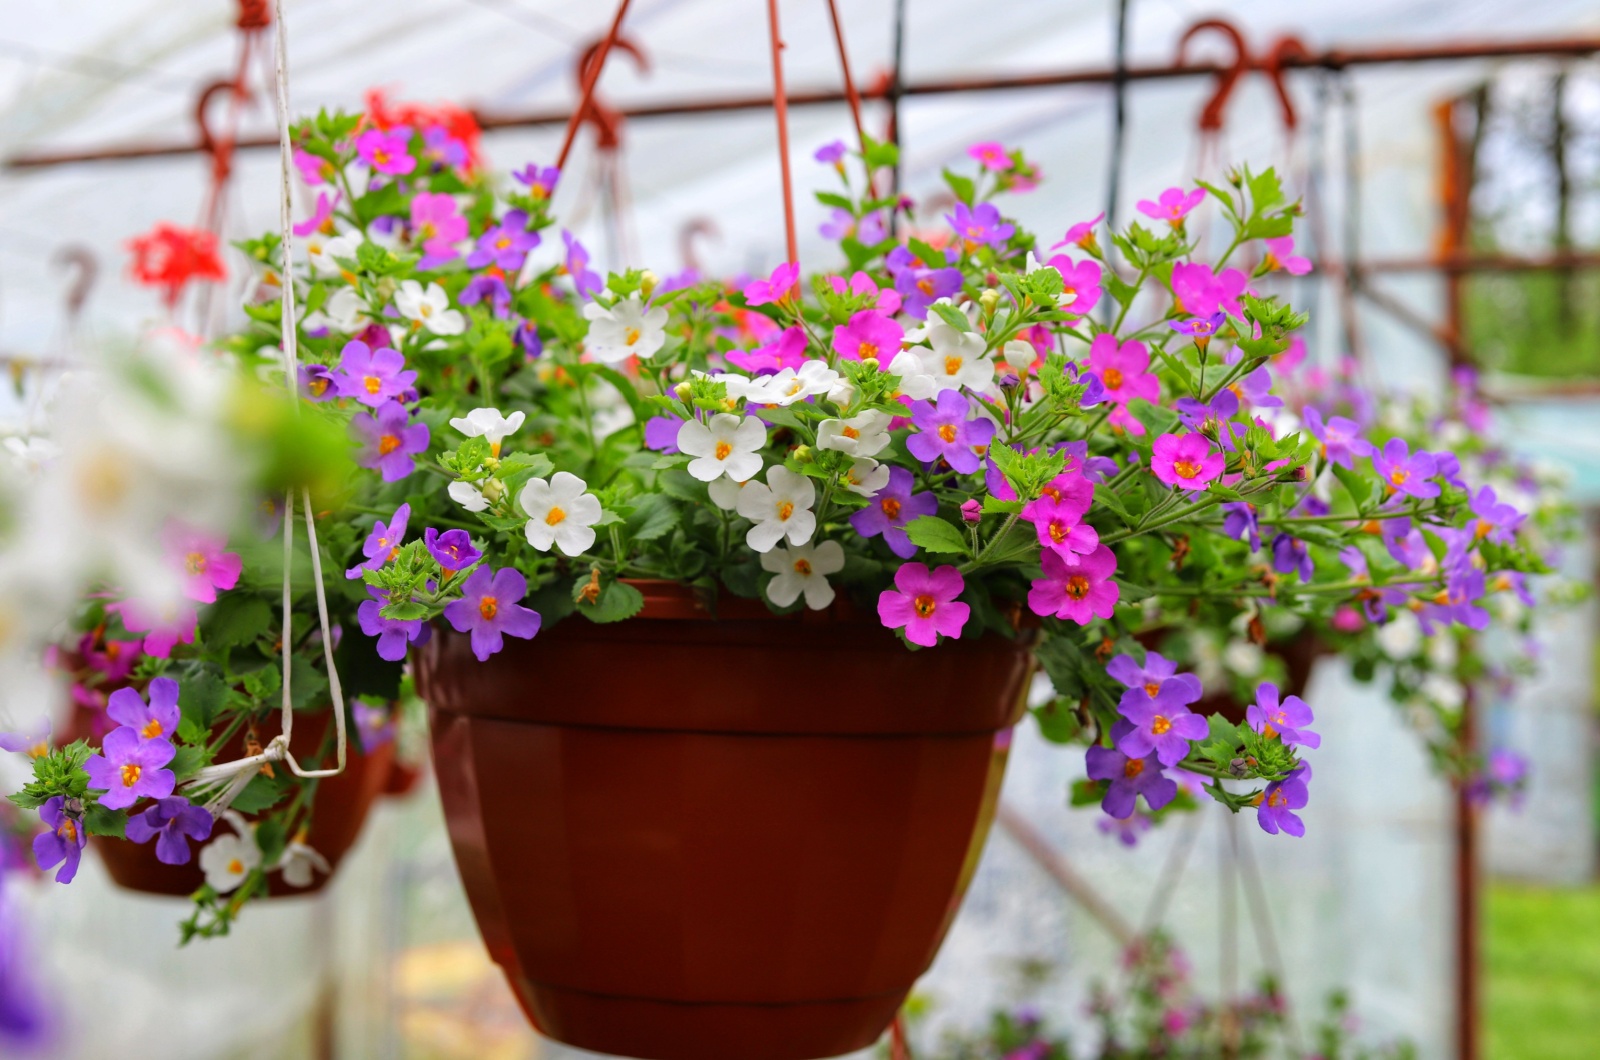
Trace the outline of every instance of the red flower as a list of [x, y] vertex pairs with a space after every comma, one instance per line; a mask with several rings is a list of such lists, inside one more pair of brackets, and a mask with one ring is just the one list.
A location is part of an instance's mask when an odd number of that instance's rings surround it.
[[130, 271], [133, 278], [142, 285], [162, 288], [164, 301], [170, 307], [175, 305], [186, 286], [192, 281], [221, 282], [226, 279], [226, 269], [219, 255], [216, 236], [208, 231], [184, 228], [163, 222], [148, 233], [129, 240], [126, 245], [133, 255]]

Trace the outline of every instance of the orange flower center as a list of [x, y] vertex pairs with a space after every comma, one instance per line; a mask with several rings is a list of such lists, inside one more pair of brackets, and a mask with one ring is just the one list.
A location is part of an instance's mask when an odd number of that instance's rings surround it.
[[401, 442], [400, 438], [396, 435], [392, 434], [386, 434], [381, 436], [378, 442], [378, 451], [380, 455], [386, 455], [391, 453], [400, 448]]
[[1159, 694], [1161, 687], [1159, 683], [1151, 681], [1146, 683], [1143, 687], [1148, 697], [1153, 699]]
[[240, 859], [234, 858], [227, 864], [227, 871], [233, 875], [243, 875], [245, 871], [245, 867]]
[[1151, 729], [1153, 734], [1158, 736], [1163, 735], [1172, 729], [1172, 724], [1165, 716], [1157, 715], [1152, 721]]
[[637, 343], [642, 335], [639, 328], [628, 328], [625, 333], [625, 344], [631, 346]]
[[841, 428], [840, 434], [845, 437], [852, 439], [859, 439], [860, 433], [859, 429], [846, 425]]
[[898, 519], [902, 506], [901, 501], [893, 497], [885, 497], [880, 500], [880, 506], [885, 515], [891, 520]]
[[1134, 778], [1142, 774], [1145, 767], [1145, 763], [1143, 759], [1129, 758], [1124, 766], [1124, 774], [1126, 778]]
[[1108, 367], [1102, 371], [1102, 380], [1105, 386], [1110, 389], [1115, 389], [1119, 388], [1123, 385], [1124, 379], [1123, 373], [1120, 370], [1113, 367]]
[[1081, 600], [1089, 593], [1090, 585], [1089, 579], [1079, 573], [1068, 577], [1065, 586], [1066, 595], [1075, 600]]
[[947, 443], [953, 443], [956, 439], [958, 431], [955, 425], [946, 423], [940, 426], [937, 430], [939, 437]]
[[77, 829], [75, 823], [70, 819], [65, 819], [61, 825], [57, 830], [57, 834], [61, 836], [70, 842], [76, 842], [77, 836]]
[[810, 577], [812, 574], [812, 567], [808, 560], [802, 558], [794, 560], [793, 567], [794, 571], [802, 577]]
[[185, 569], [188, 574], [195, 575], [202, 573], [206, 567], [206, 560], [204, 555], [197, 551], [190, 551], [185, 558]]
[[726, 460], [732, 452], [732, 448], [731, 443], [724, 441], [719, 441], [715, 448], [715, 459], [720, 460]]
[[1067, 531], [1061, 523], [1053, 521], [1048, 525], [1048, 534], [1053, 542], [1058, 544], [1064, 540], [1067, 535]]
[[858, 347], [858, 355], [861, 359], [874, 358], [879, 354], [879, 346], [874, 343], [863, 342]]
[[140, 731], [141, 736], [148, 738], [155, 738], [161, 736], [164, 731], [162, 724], [156, 719], [151, 719]]
[[363, 383], [366, 390], [369, 394], [376, 394], [380, 392], [382, 388], [382, 382], [381, 378], [373, 375], [368, 375], [363, 378]]
[[546, 525], [555, 526], [561, 523], [567, 518], [567, 514], [564, 509], [558, 506], [555, 506], [550, 509], [545, 518]]
[[138, 783], [142, 774], [142, 768], [139, 764], [129, 763], [122, 766], [120, 770], [120, 777], [125, 787], [131, 788]]
[[952, 355], [946, 357], [944, 363], [945, 371], [947, 375], [955, 375], [960, 371], [965, 360], [959, 356]]
[[934, 292], [934, 284], [931, 278], [926, 277], [917, 281], [916, 285], [921, 293], [925, 295], [932, 296]]
[[923, 593], [914, 599], [913, 606], [915, 611], [918, 616], [925, 619], [929, 617], [936, 611], [937, 603], [933, 597]]
[[481, 598], [479, 605], [480, 615], [486, 620], [491, 620], [498, 614], [498, 603], [496, 597], [487, 595]]
[[786, 521], [792, 516], [795, 506], [792, 502], [786, 500], [778, 502], [776, 509], [778, 517], [781, 521]]
[[1397, 487], [1403, 486], [1410, 477], [1410, 472], [1404, 469], [1395, 469], [1389, 476], [1390, 482]]
[[1202, 465], [1194, 462], [1183, 460], [1175, 461], [1173, 466], [1176, 473], [1181, 477], [1185, 479], [1192, 479], [1196, 477], [1201, 473], [1203, 469]]

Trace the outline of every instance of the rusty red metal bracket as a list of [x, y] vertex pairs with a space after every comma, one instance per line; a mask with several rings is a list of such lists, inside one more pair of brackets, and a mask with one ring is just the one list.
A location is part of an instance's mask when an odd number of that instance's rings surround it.
[[1222, 36], [1232, 49], [1231, 64], [1216, 68], [1216, 84], [1213, 92], [1202, 110], [1197, 124], [1202, 133], [1219, 133], [1224, 126], [1226, 108], [1244, 75], [1251, 71], [1260, 71], [1270, 79], [1280, 103], [1282, 122], [1285, 128], [1292, 131], [1297, 127], [1298, 117], [1284, 78], [1287, 69], [1310, 65], [1314, 57], [1301, 40], [1293, 35], [1280, 36], [1261, 57], [1254, 57], [1242, 31], [1230, 20], [1223, 18], [1208, 18], [1191, 25], [1180, 38], [1175, 66], [1187, 66], [1189, 46], [1194, 39], [1206, 33]]

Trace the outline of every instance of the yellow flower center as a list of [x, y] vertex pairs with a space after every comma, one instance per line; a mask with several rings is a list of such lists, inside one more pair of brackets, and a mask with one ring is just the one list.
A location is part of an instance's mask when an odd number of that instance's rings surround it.
[[940, 426], [937, 430], [939, 437], [947, 443], [953, 443], [956, 439], [958, 431], [955, 425], [946, 423]]
[[233, 858], [228, 863], [226, 867], [228, 872], [233, 875], [243, 875], [245, 871], [245, 866], [239, 858]]
[[185, 569], [188, 574], [195, 575], [202, 573], [206, 567], [206, 560], [204, 555], [197, 551], [190, 551], [185, 557]]
[[731, 443], [724, 441], [719, 441], [716, 446], [714, 451], [715, 459], [720, 461], [725, 460], [729, 457], [733, 450]]
[[781, 521], [786, 521], [792, 516], [795, 506], [792, 502], [786, 500], [778, 503], [776, 509], [778, 516]]
[[145, 726], [140, 729], [140, 736], [152, 739], [161, 736], [164, 731], [163, 727], [160, 721], [156, 719], [151, 719]]
[[507, 249], [511, 246], [512, 240], [506, 235], [502, 234], [495, 242], [496, 249], [501, 250]]
[[625, 333], [625, 345], [632, 346], [638, 342], [641, 336], [640, 328], [628, 328]]
[[567, 514], [564, 509], [558, 506], [552, 506], [544, 519], [548, 526], [555, 526], [561, 523], [567, 518]]
[[380, 455], [388, 455], [401, 447], [401, 440], [397, 435], [391, 434], [386, 434], [381, 436], [378, 442], [378, 451]]
[[858, 347], [858, 356], [862, 359], [873, 358], [877, 357], [879, 350], [879, 346], [874, 343], [863, 342]]
[[1143, 687], [1148, 697], [1153, 699], [1158, 695], [1161, 689], [1161, 685], [1156, 682], [1152, 681], [1146, 683]]
[[932, 596], [923, 593], [914, 599], [913, 606], [916, 614], [920, 617], [925, 619], [931, 616], [936, 610], [937, 602]]
[[841, 428], [840, 434], [844, 437], [852, 439], [859, 439], [860, 433], [859, 429], [846, 425]]
[[1065, 586], [1065, 594], [1075, 600], [1082, 600], [1089, 592], [1090, 584], [1089, 579], [1080, 574], [1074, 574], [1067, 579]]
[[954, 355], [945, 357], [944, 366], [946, 374], [952, 376], [958, 374], [962, 367], [965, 360], [962, 357]]
[[70, 842], [76, 842], [77, 836], [77, 829], [75, 824], [70, 818], [63, 820], [56, 833]]
[[1395, 469], [1389, 476], [1390, 482], [1397, 487], [1403, 486], [1410, 477], [1410, 472], [1404, 469]]
[[142, 768], [139, 764], [129, 763], [122, 766], [120, 770], [120, 777], [125, 787], [131, 788], [138, 783], [142, 774]]
[[1151, 725], [1152, 733], [1158, 736], [1163, 735], [1172, 729], [1172, 723], [1165, 716], [1157, 715], [1153, 720]]
[[372, 375], [368, 375], [363, 378], [363, 383], [366, 390], [369, 394], [377, 394], [382, 390], [383, 382], [380, 377]]
[[1181, 477], [1185, 479], [1192, 479], [1198, 476], [1203, 470], [1203, 465], [1185, 460], [1174, 461], [1174, 471]]

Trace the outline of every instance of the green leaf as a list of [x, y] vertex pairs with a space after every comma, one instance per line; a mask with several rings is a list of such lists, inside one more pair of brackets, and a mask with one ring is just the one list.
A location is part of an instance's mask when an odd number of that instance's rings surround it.
[[963, 312], [948, 302], [940, 301], [932, 304], [929, 308], [939, 315], [944, 322], [959, 331], [965, 332], [971, 329], [971, 323]]
[[202, 745], [190, 744], [177, 747], [174, 757], [168, 767], [174, 774], [178, 783], [193, 777], [207, 763], [205, 750]]
[[968, 550], [965, 535], [953, 525], [935, 516], [922, 516], [908, 523], [905, 528], [911, 542], [932, 553], [966, 554]]
[[253, 777], [232, 804], [232, 808], [244, 814], [255, 815], [270, 809], [282, 799], [292, 785], [288, 782], [281, 769], [276, 777], [270, 777], [259, 773]]
[[823, 191], [815, 191], [814, 195], [820, 204], [834, 208], [841, 209], [854, 213], [854, 203], [849, 197], [835, 192]]
[[1024, 502], [1017, 500], [1008, 501], [997, 498], [992, 495], [986, 495], [982, 503], [982, 512], [992, 514], [1013, 514], [1020, 513], [1025, 506]]
[[[592, 605], [580, 603], [575, 610], [597, 623], [609, 623], [625, 620], [639, 613], [645, 604], [643, 594], [635, 587], [619, 581], [614, 581], [603, 587], [598, 601]], [[586, 578], [580, 580], [579, 589], [588, 582]]]
[[710, 504], [706, 484], [694, 478], [685, 470], [669, 470], [661, 473], [657, 480], [659, 486], [668, 495], [676, 499], [698, 506], [706, 506]]
[[250, 643], [267, 632], [273, 621], [273, 609], [265, 598], [247, 593], [234, 592], [225, 594], [214, 604], [208, 608], [200, 624], [201, 643], [209, 650], [223, 650], [239, 645]]
[[305, 709], [313, 703], [321, 702], [325, 696], [328, 683], [326, 676], [312, 665], [309, 659], [302, 655], [295, 655], [292, 659], [291, 673], [292, 677], [291, 704], [294, 709]]
[[1380, 488], [1376, 482], [1362, 478], [1358, 473], [1339, 464], [1333, 464], [1332, 468], [1335, 476], [1345, 487], [1359, 511], [1364, 511], [1373, 499], [1375, 487]]
[[1136, 398], [1127, 405], [1138, 420], [1155, 436], [1169, 433], [1179, 424], [1179, 417], [1172, 410], [1157, 406], [1141, 398]]
[[1041, 735], [1051, 742], [1064, 744], [1068, 743], [1078, 735], [1082, 727], [1076, 712], [1069, 701], [1058, 697], [1031, 711], [1039, 727]]
[[183, 721], [191, 723], [201, 733], [208, 732], [227, 699], [229, 687], [219, 676], [208, 670], [201, 670], [185, 678], [180, 682], [179, 701], [180, 715]]
[[970, 178], [958, 174], [945, 167], [943, 171], [943, 178], [953, 193], [959, 201], [969, 206], [973, 204], [975, 193], [975, 182]]
[[89, 835], [125, 839], [126, 814], [109, 808], [97, 803], [86, 808], [83, 819], [85, 827]]
[[671, 532], [679, 523], [679, 510], [665, 494], [653, 493], [642, 496], [626, 521], [628, 534], [633, 540], [643, 542], [654, 541]]

